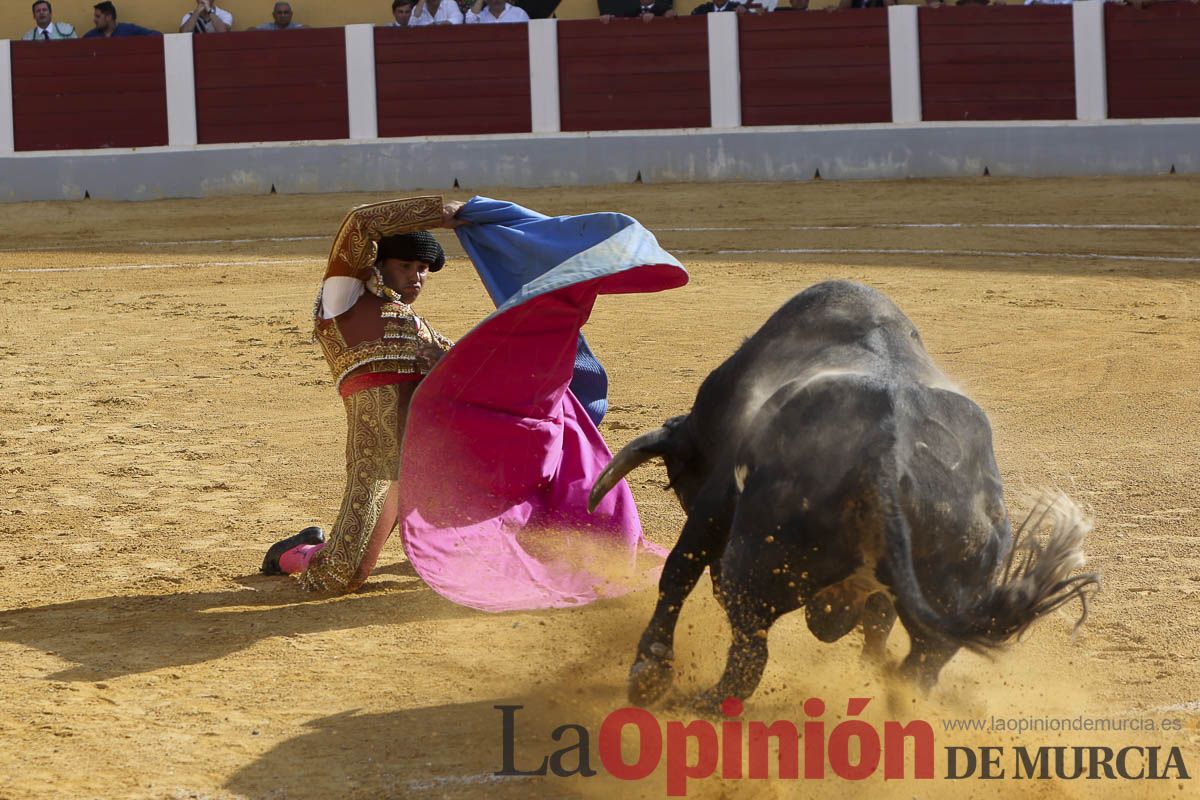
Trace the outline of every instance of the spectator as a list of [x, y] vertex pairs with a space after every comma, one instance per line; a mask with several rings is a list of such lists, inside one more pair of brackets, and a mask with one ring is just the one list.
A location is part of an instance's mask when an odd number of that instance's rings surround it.
[[161, 35], [160, 32], [131, 23], [117, 23], [117, 11], [113, 3], [109, 0], [105, 0], [94, 6], [94, 29], [85, 34], [82, 38], [95, 38], [102, 37], [107, 38], [133, 36], [154, 36]]
[[228, 32], [232, 30], [233, 22], [233, 17], [231, 13], [217, 7], [214, 0], [197, 0], [195, 10], [183, 16], [179, 29], [179, 33], [213, 33]]
[[476, 0], [473, 6], [464, 17], [467, 24], [510, 23], [526, 23], [530, 20], [528, 14], [523, 10], [509, 3], [505, 0]]
[[394, 21], [390, 27], [408, 27], [413, 13], [413, 0], [393, 0], [392, 5], [392, 10]]
[[897, 4], [897, 0], [841, 0], [837, 6], [838, 10], [864, 8], [871, 8], [888, 6]]
[[305, 26], [293, 21], [293, 11], [290, 3], [281, 1], [274, 4], [272, 13], [273, 21], [261, 24], [250, 29], [251, 30], [291, 30], [304, 28]]
[[454, 0], [418, 0], [414, 8], [409, 23], [409, 27], [416, 27], [430, 25], [453, 25], [464, 24], [464, 15]]
[[777, 6], [774, 11], [779, 12], [802, 11], [807, 11], [809, 8], [809, 0], [790, 0], [788, 5]]
[[26, 41], [36, 40], [43, 41], [78, 38], [74, 27], [68, 23], [55, 23], [52, 19], [52, 8], [49, 0], [38, 0], [32, 4], [32, 13], [37, 27], [25, 33], [22, 38]]
[[732, 0], [712, 0], [694, 8], [691, 15], [699, 15], [722, 12], [735, 12], [739, 14], [744, 14], [748, 11], [745, 6]]
[[601, 20], [607, 23], [614, 18], [640, 18], [647, 23], [656, 17], [674, 17], [675, 13], [671, 0], [598, 0], [598, 6]]

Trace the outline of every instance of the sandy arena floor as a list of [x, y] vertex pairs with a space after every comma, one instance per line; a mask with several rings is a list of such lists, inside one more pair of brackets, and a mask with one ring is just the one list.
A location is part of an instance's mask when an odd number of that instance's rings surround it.
[[[526, 769], [556, 748], [549, 731], [564, 723], [581, 723], [595, 735], [605, 714], [623, 705], [625, 672], [654, 597], [650, 591], [580, 610], [491, 616], [453, 606], [423, 587], [393, 538], [374, 578], [355, 596], [314, 600], [287, 580], [256, 575], [265, 546], [308, 523], [329, 524], [340, 500], [344, 414], [309, 332], [313, 296], [332, 234], [347, 208], [378, 196], [327, 195], [122, 204], [93, 202], [3, 205], [0, 233], [0, 712], [0, 798], [658, 797], [664, 794], [663, 772], [633, 785], [606, 778], [501, 779], [500, 703], [526, 706], [518, 720], [518, 764]], [[1072, 640], [1075, 606], [1058, 613], [995, 661], [960, 653], [933, 697], [887, 704], [888, 688], [857, 664], [858, 633], [833, 646], [816, 643], [795, 614], [772, 630], [772, 661], [747, 718], [804, 720], [799, 704], [810, 695], [826, 699], [835, 725], [849, 695], [875, 698], [868, 720], [924, 718], [936, 726], [940, 777], [946, 745], [1130, 744], [1180, 746], [1193, 776], [1200, 770], [1200, 265], [1200, 181], [1173, 176], [1160, 179], [634, 186], [578, 191], [479, 190], [555, 214], [617, 209], [640, 218], [691, 270], [691, 285], [662, 295], [601, 298], [586, 333], [610, 373], [612, 409], [602, 429], [613, 449], [689, 406], [700, 379], [790, 295], [823, 278], [854, 278], [886, 291], [914, 319], [935, 359], [990, 414], [1013, 517], [1023, 516], [1035, 491], [1059, 486], [1090, 510], [1097, 523], [1086, 548], [1105, 585], [1082, 632]], [[691, 797], [993, 796], [1082, 797], [1197, 796], [1197, 781], [889, 781], [878, 774], [865, 787], [845, 782], [714, 780], [691, 784]], [[1156, 733], [987, 735], [944, 732], [945, 720], [982, 717], [1080, 717], [1182, 720], [1182, 730]], [[452, 237], [441, 234], [453, 257], [418, 305], [437, 327], [456, 338], [490, 310], [484, 291]], [[678, 657], [684, 687], [708, 684], [717, 676], [729, 634], [705, 581], [683, 616]], [[672, 544], [682, 519], [658, 466], [636, 472], [632, 482], [650, 538]], [[897, 659], [907, 646], [898, 627], [890, 646]]]

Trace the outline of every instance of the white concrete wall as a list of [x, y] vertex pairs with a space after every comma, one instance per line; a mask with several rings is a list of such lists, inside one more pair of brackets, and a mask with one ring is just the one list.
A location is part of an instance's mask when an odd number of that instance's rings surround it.
[[457, 182], [464, 192], [483, 187], [580, 186], [632, 182], [639, 173], [644, 182], [808, 181], [818, 169], [824, 179], [888, 179], [980, 176], [986, 167], [992, 176], [1162, 175], [1173, 167], [1180, 174], [1200, 174], [1200, 120], [1079, 122], [821, 126], [675, 131], [656, 133], [577, 133], [439, 137], [349, 142], [202, 146], [180, 150], [158, 148], [30, 154], [0, 157], [0, 201], [78, 199], [87, 191], [92, 197], [127, 200], [268, 193], [273, 184], [281, 194], [450, 188]]

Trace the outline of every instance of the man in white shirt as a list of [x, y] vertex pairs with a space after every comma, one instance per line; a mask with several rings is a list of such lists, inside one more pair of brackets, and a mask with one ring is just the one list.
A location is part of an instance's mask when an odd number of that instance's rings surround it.
[[528, 14], [522, 9], [509, 3], [505, 0], [477, 0], [466, 16], [466, 24], [491, 23], [526, 23], [530, 20]]
[[78, 38], [74, 27], [67, 23], [55, 23], [52, 19], [52, 6], [47, 0], [38, 0], [32, 4], [32, 12], [36, 27], [25, 33], [22, 38], [26, 41], [47, 41]]
[[464, 24], [464, 17], [455, 0], [419, 0], [413, 11], [408, 27], [416, 27], [428, 25]]
[[179, 33], [206, 33], [229, 32], [233, 26], [233, 17], [231, 13], [217, 7], [214, 0], [197, 0], [196, 9], [182, 17]]

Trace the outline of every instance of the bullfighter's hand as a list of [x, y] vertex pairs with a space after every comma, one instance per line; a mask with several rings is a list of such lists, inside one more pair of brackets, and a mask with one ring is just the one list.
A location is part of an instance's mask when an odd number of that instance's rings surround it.
[[466, 220], [459, 219], [457, 216], [459, 210], [466, 204], [461, 201], [453, 201], [444, 204], [442, 214], [442, 226], [448, 228], [453, 229], [467, 224]]

